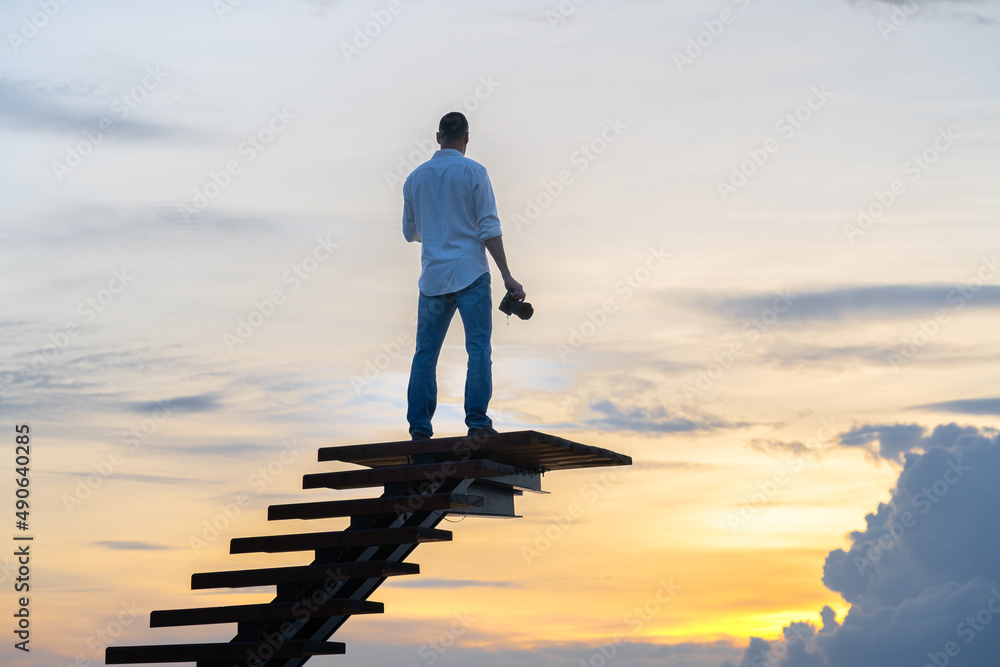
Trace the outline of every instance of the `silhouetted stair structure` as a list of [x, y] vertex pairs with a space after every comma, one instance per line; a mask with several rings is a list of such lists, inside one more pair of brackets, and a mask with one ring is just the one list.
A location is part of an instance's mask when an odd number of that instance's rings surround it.
[[388, 577], [419, 574], [419, 565], [403, 562], [420, 542], [452, 541], [452, 533], [435, 528], [448, 513], [515, 518], [513, 499], [525, 490], [541, 492], [542, 473], [579, 468], [631, 465], [630, 457], [530, 430], [478, 437], [457, 437], [320, 448], [318, 461], [356, 463], [369, 469], [305, 474], [303, 488], [352, 489], [383, 486], [382, 497], [323, 501], [269, 506], [268, 520], [351, 518], [346, 530], [231, 539], [231, 553], [315, 552], [310, 565], [193, 574], [192, 589], [233, 588], [275, 585], [277, 596], [268, 603], [151, 612], [150, 627], [167, 627], [237, 623], [236, 635], [231, 642], [106, 648], [106, 664], [193, 662], [199, 667], [299, 667], [314, 655], [344, 654], [344, 644], [327, 641], [352, 614], [383, 613], [383, 604], [367, 600]]

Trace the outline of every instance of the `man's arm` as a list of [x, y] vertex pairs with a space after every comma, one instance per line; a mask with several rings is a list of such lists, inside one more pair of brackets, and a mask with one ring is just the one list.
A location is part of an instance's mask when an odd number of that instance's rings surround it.
[[502, 240], [502, 236], [496, 236], [483, 242], [497, 266], [503, 279], [505, 287], [510, 294], [517, 300], [523, 300], [526, 296], [523, 288], [521, 284], [513, 278], [507, 264], [504, 248]]
[[507, 291], [516, 299], [521, 300], [525, 299], [525, 293], [521, 284], [513, 278], [507, 265], [501, 233], [495, 198], [490, 180], [484, 168], [480, 173], [476, 174], [478, 179], [473, 186], [473, 195], [476, 214], [476, 221], [479, 229], [480, 237], [500, 271]]
[[409, 182], [405, 182], [403, 190], [403, 200], [404, 198], [402, 225], [403, 234], [406, 241], [411, 242], [415, 241], [420, 242], [421, 240], [416, 224], [413, 205], [409, 190]]

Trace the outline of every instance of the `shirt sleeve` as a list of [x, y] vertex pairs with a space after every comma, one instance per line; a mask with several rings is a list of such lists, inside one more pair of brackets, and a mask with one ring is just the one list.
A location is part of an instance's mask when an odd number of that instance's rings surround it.
[[502, 235], [500, 221], [498, 216], [495, 197], [489, 177], [484, 168], [476, 177], [473, 184], [473, 195], [474, 207], [479, 233], [480, 241], [485, 241]]
[[404, 183], [403, 192], [403, 208], [402, 229], [405, 240], [409, 242], [420, 242], [421, 240], [419, 233], [416, 226], [412, 199], [410, 198], [409, 181]]

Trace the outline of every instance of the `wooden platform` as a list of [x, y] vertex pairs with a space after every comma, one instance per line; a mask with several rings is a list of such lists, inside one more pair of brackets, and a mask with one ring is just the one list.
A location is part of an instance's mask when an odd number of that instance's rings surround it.
[[324, 488], [342, 490], [380, 486], [396, 482], [419, 481], [430, 481], [449, 478], [454, 479], [496, 477], [515, 474], [519, 471], [514, 466], [483, 459], [471, 459], [463, 461], [447, 461], [439, 463], [384, 466], [370, 469], [308, 474], [303, 477], [303, 489]]
[[325, 582], [345, 581], [351, 579], [381, 579], [407, 574], [420, 574], [420, 566], [415, 563], [397, 563], [381, 560], [371, 560], [358, 563], [338, 563], [334, 565], [302, 565], [291, 567], [272, 567], [253, 570], [230, 570], [223, 572], [202, 572], [191, 575], [191, 591], [209, 588], [251, 588], [255, 586], [276, 586], [280, 584], [317, 584]]
[[450, 531], [419, 527], [409, 528], [367, 529], [239, 538], [232, 539], [230, 553], [234, 554], [267, 552], [272, 553], [353, 547], [381, 546], [442, 541], [451, 541], [453, 535]]
[[311, 604], [307, 607], [303, 602], [238, 605], [172, 610], [158, 610], [150, 613], [150, 627], [168, 627], [262, 621], [271, 620], [292, 620], [300, 617], [305, 613], [318, 617], [329, 617], [341, 615], [372, 614], [384, 613], [383, 603], [368, 601], [334, 599], [321, 603]]
[[313, 565], [226, 571], [192, 574], [191, 585], [192, 590], [219, 588], [239, 588], [289, 584], [325, 583], [354, 579], [378, 579], [394, 576], [419, 574], [419, 564], [385, 561], [365, 561], [330, 565]]
[[221, 644], [204, 644], [157, 645], [134, 647], [110, 647], [106, 649], [105, 664], [139, 664], [208, 661], [235, 661], [255, 659], [259, 662], [261, 657], [269, 656], [268, 660], [306, 658], [316, 655], [341, 655], [345, 653], [345, 643], [314, 641], [287, 641], [280, 644], [276, 642], [258, 641], [256, 642], [233, 642]]
[[631, 465], [631, 457], [608, 450], [581, 444], [556, 436], [530, 430], [505, 433], [479, 438], [467, 436], [440, 438], [423, 441], [400, 441], [319, 448], [319, 462], [335, 461], [348, 462], [374, 468], [412, 464], [414, 455], [446, 454], [446, 460], [483, 458], [520, 467], [537, 469], [543, 472], [593, 467]]
[[416, 507], [426, 510], [461, 510], [484, 506], [484, 501], [482, 497], [459, 494], [434, 494], [426, 496], [413, 495], [403, 496], [385, 496], [380, 498], [324, 501], [303, 503], [272, 505], [268, 507], [268, 520], [308, 519], [332, 518], [393, 513], [404, 509]]

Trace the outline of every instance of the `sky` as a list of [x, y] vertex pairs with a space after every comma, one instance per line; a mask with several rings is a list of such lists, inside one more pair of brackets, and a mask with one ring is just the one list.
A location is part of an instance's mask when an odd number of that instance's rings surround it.
[[[0, 411], [7, 434], [0, 497], [16, 513], [17, 425], [30, 426], [29, 530], [12, 529], [0, 563], [5, 664], [38, 667], [102, 664], [104, 646], [230, 640], [235, 627], [149, 629], [149, 611], [269, 600], [273, 590], [190, 591], [191, 573], [301, 563], [302, 554], [229, 556], [232, 537], [304, 530], [266, 522], [267, 505], [346, 496], [301, 489], [301, 475], [339, 468], [315, 462], [318, 447], [406, 439], [405, 396], [415, 325], [419, 248], [401, 237], [401, 181], [433, 153], [437, 122], [448, 110], [464, 111], [472, 125], [467, 156], [486, 166], [495, 190], [510, 267], [536, 310], [527, 323], [495, 312], [493, 422], [502, 431], [531, 429], [628, 454], [632, 467], [546, 474], [545, 491], [518, 499], [519, 520], [461, 519], [451, 543], [423, 545], [412, 555], [422, 574], [388, 581], [375, 595], [387, 613], [350, 619], [336, 636], [349, 653], [309, 664], [741, 667], [991, 666], [1000, 647], [1000, 526], [995, 515], [999, 462], [996, 321], [999, 307], [1000, 9], [993, 0], [452, 1], [179, 0], [175, 2], [11, 0], [0, 5], [0, 129], [6, 157], [0, 164]], [[463, 433], [464, 338], [456, 321], [439, 362], [438, 435]], [[18, 534], [31, 534], [30, 653], [14, 647]]]

